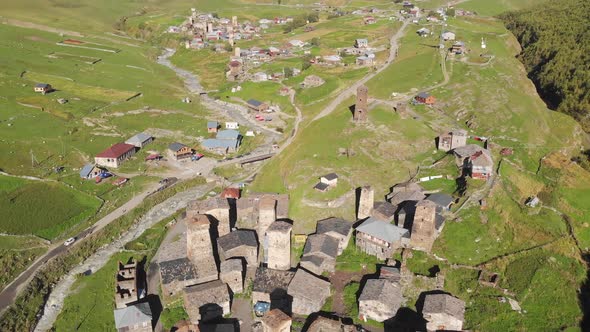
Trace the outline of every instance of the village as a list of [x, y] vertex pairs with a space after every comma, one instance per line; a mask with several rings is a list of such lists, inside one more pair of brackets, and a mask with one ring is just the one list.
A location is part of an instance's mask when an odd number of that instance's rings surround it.
[[[489, 69], [496, 59], [499, 36], [484, 29], [469, 32], [471, 21], [458, 23], [456, 18], [478, 16], [473, 11], [446, 5], [396, 0], [393, 4], [343, 9], [318, 3], [308, 7], [306, 14], [269, 15], [265, 10], [258, 15], [190, 8], [159, 22], [166, 45], [155, 58], [158, 65], [165, 65], [184, 86], [171, 94], [174, 101], [168, 109], [144, 104], [124, 113], [111, 101], [122, 128], [106, 132], [108, 115], [90, 112], [83, 124], [109, 138], [93, 141], [90, 153], [83, 151], [75, 160], [72, 184], [90, 191], [110, 191], [142, 201], [162, 194], [161, 205], [172, 200], [170, 210], [155, 217], [159, 206], [149, 208], [148, 218], [130, 214], [145, 235], [132, 227], [134, 245], [119, 243], [105, 265], [87, 263], [85, 271], [74, 275], [78, 283], [102, 277], [108, 271], [108, 299], [100, 299], [117, 331], [243, 331], [266, 332], [309, 331], [460, 331], [472, 329], [484, 297], [487, 304], [505, 314], [527, 315], [526, 300], [508, 279], [505, 255], [525, 255], [530, 249], [525, 245], [506, 246], [502, 240], [514, 234], [504, 230], [482, 231], [497, 226], [498, 220], [510, 222], [510, 232], [520, 232], [522, 225], [513, 226], [511, 217], [518, 212], [537, 223], [549, 209], [547, 194], [540, 189], [526, 190], [507, 181], [520, 163], [530, 162], [522, 153], [530, 147], [509, 130], [499, 132], [485, 124], [493, 114], [475, 109], [474, 95], [460, 91], [483, 80], [470, 72], [474, 68]], [[25, 87], [35, 98], [68, 107], [77, 100], [61, 91], [64, 81], [48, 75]], [[71, 315], [66, 309], [73, 291], [45, 304], [46, 327]], [[61, 250], [74, 252], [95, 232], [93, 227], [57, 238]], [[103, 204], [124, 218], [133, 207], [100, 199]], [[554, 241], [540, 232], [531, 248], [550, 246]], [[510, 208], [496, 213], [501, 199], [510, 200]], [[451, 249], [464, 240], [469, 253]], [[163, 127], [158, 126], [162, 115], [172, 115]], [[448, 100], [459, 93], [460, 108]], [[139, 90], [130, 99], [144, 97]], [[175, 189], [188, 182], [192, 188]], [[463, 74], [464, 81], [452, 81]]]
[[[226, 187], [219, 196], [189, 202], [182, 218], [171, 227], [180, 235], [159, 247], [157, 258], [158, 275], [152, 278], [158, 280], [163, 305], [180, 300], [189, 318], [174, 325], [177, 331], [194, 331], [223, 328], [228, 331], [246, 330], [270, 332], [290, 331], [293, 324], [305, 324], [307, 331], [364, 331], [363, 323], [372, 321], [400, 328], [431, 331], [446, 330], [462, 330], [466, 303], [444, 290], [444, 276], [434, 270], [430, 288], [420, 289], [419, 302], [415, 305], [421, 318], [408, 322], [398, 317], [408, 303], [403, 294], [416, 290], [412, 280], [420, 277], [408, 270], [406, 262], [416, 251], [430, 254], [434, 243], [444, 227], [457, 198], [444, 193], [427, 191], [420, 186], [420, 179], [393, 185], [383, 201], [377, 199], [370, 184], [356, 189], [356, 220], [346, 220], [336, 216], [317, 221], [315, 234], [293, 234], [293, 221], [289, 217], [290, 194], [251, 193], [244, 197], [240, 187]], [[338, 258], [347, 250], [352, 250], [377, 258], [376, 273], [365, 275], [357, 297], [358, 317], [343, 317], [321, 315], [322, 310], [334, 290], [330, 279], [336, 274]], [[114, 315], [118, 330], [151, 331], [153, 315], [141, 295], [146, 284], [153, 284], [154, 280], [139, 280], [135, 262], [121, 263], [116, 279], [115, 308]], [[484, 146], [467, 143], [468, 132], [461, 129], [443, 133], [435, 139], [438, 149], [454, 156], [459, 176], [482, 181], [492, 181], [494, 164], [490, 151]], [[360, 86], [351, 123], [361, 125], [367, 122], [368, 87]], [[314, 189], [324, 192], [338, 186], [338, 174], [331, 173], [321, 176]], [[494, 288], [498, 282], [496, 274], [481, 270], [480, 283]], [[294, 257], [293, 245], [298, 241], [304, 243], [303, 251]], [[431, 98], [420, 94], [415, 97], [416, 102], [431, 103]], [[249, 303], [246, 313], [235, 305], [237, 300]], [[245, 327], [244, 315], [253, 317]], [[518, 304], [510, 299], [512, 306], [518, 310]], [[480, 204], [485, 209], [485, 201], [482, 197]]]

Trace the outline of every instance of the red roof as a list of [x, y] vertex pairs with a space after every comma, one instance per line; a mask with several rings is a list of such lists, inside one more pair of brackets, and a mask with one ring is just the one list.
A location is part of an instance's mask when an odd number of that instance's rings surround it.
[[117, 143], [98, 154], [96, 157], [103, 158], [118, 158], [128, 152], [136, 148], [134, 147], [136, 146], [132, 145], [123, 143]]
[[222, 191], [221, 196], [223, 198], [233, 198], [237, 199], [240, 198], [240, 189], [236, 188], [226, 188]]

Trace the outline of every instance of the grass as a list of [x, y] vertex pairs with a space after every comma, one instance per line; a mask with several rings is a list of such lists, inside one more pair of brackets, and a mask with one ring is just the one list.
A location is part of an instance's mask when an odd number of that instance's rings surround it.
[[27, 180], [0, 176], [0, 206], [1, 216], [0, 231], [5, 233], [22, 235], [27, 234], [34, 234], [49, 239], [53, 239], [77, 223], [91, 216], [101, 204], [97, 199], [76, 191], [58, 183]]
[[160, 319], [165, 330], [170, 330], [175, 324], [181, 320], [188, 320], [188, 315], [185, 310], [183, 306], [183, 302], [180, 300], [169, 304], [164, 308], [160, 316]]
[[345, 286], [343, 292], [343, 296], [344, 304], [347, 316], [358, 320], [359, 312], [358, 303], [357, 301], [360, 287], [360, 283], [356, 282], [351, 282]]
[[376, 265], [383, 262], [374, 256], [366, 254], [358, 249], [354, 243], [354, 239], [351, 238], [348, 245], [344, 250], [341, 255], [337, 257], [336, 262], [336, 269], [341, 271], [354, 272], [364, 271], [368, 274], [372, 273], [376, 271]]
[[407, 259], [406, 263], [409, 270], [415, 274], [431, 277], [439, 270], [442, 263], [430, 257], [427, 253], [421, 251], [417, 251], [413, 250], [411, 258]]

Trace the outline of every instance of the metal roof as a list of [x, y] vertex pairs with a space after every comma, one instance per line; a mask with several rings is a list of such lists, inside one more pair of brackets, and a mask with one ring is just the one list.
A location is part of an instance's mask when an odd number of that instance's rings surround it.
[[378, 239], [391, 243], [401, 240], [402, 237], [408, 237], [409, 233], [407, 229], [384, 222], [374, 218], [370, 217], [364, 222], [355, 229], [358, 231], [370, 235]]
[[151, 325], [152, 317], [151, 308], [150, 310], [149, 303], [140, 303], [123, 308], [114, 310], [115, 324], [116, 328], [119, 329], [147, 322]]

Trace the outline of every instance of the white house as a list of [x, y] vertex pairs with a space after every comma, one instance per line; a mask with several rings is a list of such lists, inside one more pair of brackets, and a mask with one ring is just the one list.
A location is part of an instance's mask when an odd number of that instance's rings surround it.
[[443, 40], [447, 41], [451, 40], [455, 40], [456, 36], [455, 33], [447, 31], [448, 32], [444, 32], [442, 35]]
[[303, 41], [299, 40], [291, 40], [290, 39], [289, 44], [295, 47], [302, 47], [306, 44]]
[[239, 124], [236, 122], [226, 122], [225, 125], [226, 129], [239, 129]]
[[320, 182], [323, 183], [324, 183], [330, 186], [334, 186], [337, 185], [338, 179], [338, 175], [335, 173], [330, 173], [320, 177]]

